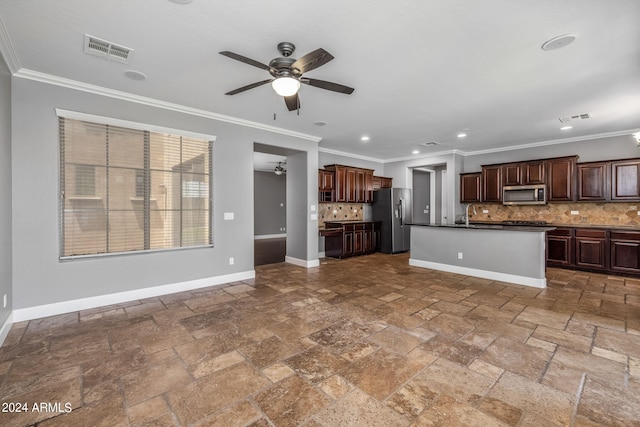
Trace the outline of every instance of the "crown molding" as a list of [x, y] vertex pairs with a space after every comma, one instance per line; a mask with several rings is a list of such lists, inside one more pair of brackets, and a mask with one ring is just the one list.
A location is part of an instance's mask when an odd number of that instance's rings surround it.
[[414, 160], [421, 159], [426, 159], [440, 156], [451, 155], [460, 155], [464, 156], [466, 154], [460, 150], [454, 149], [449, 150], [430, 153], [426, 153], [422, 155], [415, 155], [389, 159], [382, 162], [386, 164], [389, 163]]
[[338, 155], [351, 158], [368, 161], [379, 163], [385, 163], [385, 160], [377, 158], [361, 155], [331, 149], [320, 147], [319, 146], [318, 151], [324, 153]]
[[463, 152], [462, 156], [472, 156], [496, 153], [501, 152], [548, 146], [576, 142], [586, 141], [590, 140], [615, 137], [620, 136], [630, 135], [637, 130], [624, 130], [620, 131], [617, 131], [583, 136], [536, 142], [513, 146], [494, 148], [489, 149]]
[[205, 110], [163, 101], [157, 99], [136, 95], [126, 92], [114, 90], [99, 86], [85, 83], [48, 74], [26, 69], [21, 69], [13, 76], [25, 79], [67, 88], [139, 104], [206, 118], [210, 119], [283, 135], [306, 140], [318, 143], [322, 138], [269, 125], [220, 114]]
[[1, 17], [0, 20], [0, 53], [4, 59], [12, 75], [17, 73], [21, 68], [20, 62], [11, 42], [10, 38], [5, 25]]

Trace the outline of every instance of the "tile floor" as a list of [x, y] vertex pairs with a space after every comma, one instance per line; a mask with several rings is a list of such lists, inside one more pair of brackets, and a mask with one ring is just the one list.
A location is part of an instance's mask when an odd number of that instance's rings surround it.
[[409, 267], [407, 255], [374, 255], [344, 260], [324, 260], [319, 268], [307, 269], [281, 263], [258, 267], [256, 280], [62, 315], [15, 324], [0, 351], [0, 426], [81, 426], [402, 426], [406, 425], [481, 426], [551, 426], [640, 425], [640, 280], [553, 269], [548, 270], [549, 286], [543, 290]]

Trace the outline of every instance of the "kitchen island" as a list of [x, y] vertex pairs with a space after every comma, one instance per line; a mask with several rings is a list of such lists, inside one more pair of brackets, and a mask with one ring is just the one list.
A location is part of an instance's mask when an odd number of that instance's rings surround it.
[[368, 254], [379, 250], [380, 246], [380, 221], [347, 220], [342, 221], [325, 221], [325, 229], [320, 231], [320, 234], [325, 237], [325, 255], [328, 257], [339, 258], [343, 258]]
[[494, 280], [542, 288], [546, 287], [546, 267], [545, 244], [546, 232], [555, 227], [511, 226], [496, 224], [455, 225], [451, 224], [437, 225], [431, 224], [412, 224], [409, 265], [450, 272]]

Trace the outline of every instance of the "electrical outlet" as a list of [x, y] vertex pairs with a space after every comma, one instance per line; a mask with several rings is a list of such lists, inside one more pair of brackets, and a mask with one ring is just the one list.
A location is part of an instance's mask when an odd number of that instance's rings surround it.
[[489, 210], [487, 209], [483, 209], [482, 212], [484, 214], [488, 214], [489, 212]]
[[572, 215], [579, 215], [579, 211], [575, 210], [573, 210], [569, 213]]
[[229, 265], [234, 265], [234, 257], [230, 257], [229, 260]]
[[463, 252], [458, 252], [458, 259], [461, 260], [463, 259]]

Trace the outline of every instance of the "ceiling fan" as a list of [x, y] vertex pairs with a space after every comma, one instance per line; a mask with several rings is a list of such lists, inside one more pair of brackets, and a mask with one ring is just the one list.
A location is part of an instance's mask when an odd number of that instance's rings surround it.
[[287, 163], [285, 162], [277, 162], [274, 172], [277, 175], [281, 175], [285, 173], [286, 173], [286, 171], [282, 165]]
[[283, 96], [288, 110], [292, 111], [300, 108], [300, 101], [298, 93], [301, 83], [327, 90], [346, 94], [350, 94], [355, 90], [350, 87], [331, 82], [303, 77], [303, 74], [319, 67], [335, 58], [322, 48], [313, 51], [296, 60], [290, 57], [295, 49], [295, 44], [288, 42], [282, 42], [277, 45], [277, 49], [281, 53], [282, 57], [275, 58], [267, 65], [238, 54], [228, 51], [218, 52], [222, 55], [268, 71], [273, 78], [250, 84], [236, 89], [226, 93], [226, 95], [233, 95], [270, 83], [277, 94]]

